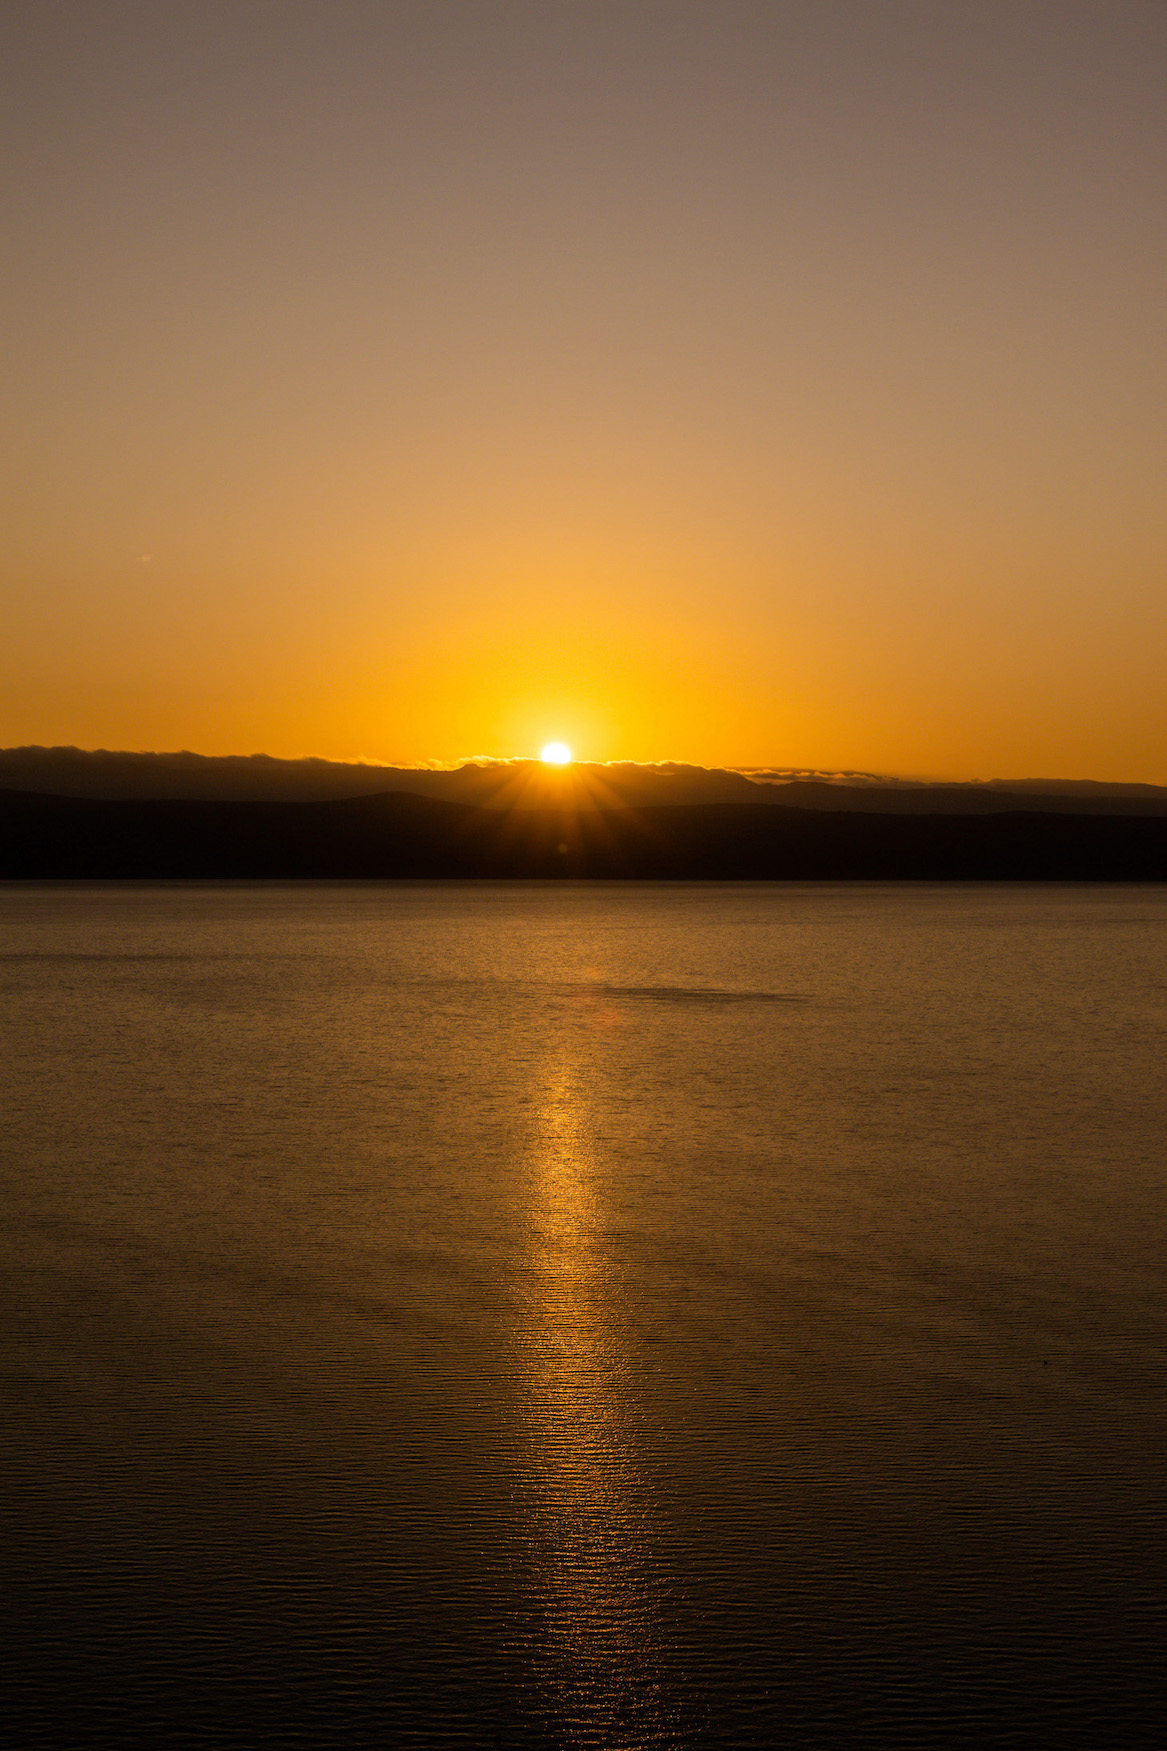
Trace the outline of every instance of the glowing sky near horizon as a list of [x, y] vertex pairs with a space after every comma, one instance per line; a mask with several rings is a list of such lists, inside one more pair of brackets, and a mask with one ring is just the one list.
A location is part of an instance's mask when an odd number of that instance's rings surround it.
[[0, 741], [416, 761], [531, 753], [561, 738], [581, 758], [846, 768], [950, 776], [1071, 776], [1167, 782], [1167, 520], [1163, 309], [1167, 306], [1167, 8], [1156, 1], [894, 0], [417, 0], [274, 0], [195, 6], [170, 0], [12, 0], [0, 18], [6, 363]]

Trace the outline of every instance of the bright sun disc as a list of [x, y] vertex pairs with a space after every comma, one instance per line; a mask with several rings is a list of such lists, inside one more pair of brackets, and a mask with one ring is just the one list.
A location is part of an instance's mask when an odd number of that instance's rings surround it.
[[564, 765], [571, 762], [572, 757], [571, 750], [563, 742], [552, 742], [543, 747], [540, 758], [543, 762], [558, 765]]

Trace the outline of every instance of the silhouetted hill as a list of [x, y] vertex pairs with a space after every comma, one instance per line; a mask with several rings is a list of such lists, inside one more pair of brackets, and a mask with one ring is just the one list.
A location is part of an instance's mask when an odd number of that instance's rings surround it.
[[832, 782], [798, 780], [761, 786], [771, 793], [766, 800], [807, 809], [884, 814], [998, 814], [1020, 810], [1077, 815], [1167, 815], [1167, 789], [1145, 786], [1054, 784], [1045, 789], [1014, 781], [930, 785], [895, 782], [848, 785]]
[[1023, 810], [993, 815], [894, 815], [714, 804], [644, 809], [496, 810], [442, 802], [402, 792], [325, 802], [102, 801], [0, 791], [0, 878], [13, 879], [74, 878], [378, 878], [843, 879], [1167, 880], [1167, 818], [1058, 815]]
[[773, 770], [748, 774], [679, 764], [580, 763], [558, 770], [532, 760], [468, 764], [452, 770], [408, 769], [314, 760], [281, 760], [262, 755], [211, 757], [188, 753], [142, 753], [27, 747], [0, 750], [0, 787], [56, 795], [113, 799], [320, 801], [397, 791], [495, 809], [600, 809], [657, 807], [705, 803], [778, 806], [877, 813], [998, 813], [1023, 808], [1060, 813], [1167, 814], [1167, 788], [1142, 785], [1034, 780], [931, 784], [859, 774], [792, 773]]

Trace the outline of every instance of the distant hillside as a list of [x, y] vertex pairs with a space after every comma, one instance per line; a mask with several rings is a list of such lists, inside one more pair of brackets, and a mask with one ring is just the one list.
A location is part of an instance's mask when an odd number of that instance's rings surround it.
[[1075, 813], [1167, 815], [1167, 787], [1032, 780], [929, 784], [857, 774], [794, 774], [771, 770], [748, 774], [676, 764], [579, 763], [564, 769], [548, 768], [536, 760], [465, 765], [457, 770], [409, 769], [316, 760], [282, 760], [263, 755], [210, 757], [189, 753], [140, 753], [30, 747], [0, 750], [0, 787], [50, 795], [129, 800], [323, 801], [395, 791], [494, 809], [561, 807], [586, 810], [707, 804], [780, 805], [823, 811], [920, 814], [993, 813], [1018, 809]]
[[0, 793], [0, 877], [7, 879], [129, 878], [238, 879], [443, 878], [1045, 880], [1167, 881], [1167, 818], [1062, 814], [1018, 811], [989, 815], [897, 815], [714, 804], [637, 809], [496, 810], [443, 802], [402, 792], [322, 802], [101, 800], [6, 791]]

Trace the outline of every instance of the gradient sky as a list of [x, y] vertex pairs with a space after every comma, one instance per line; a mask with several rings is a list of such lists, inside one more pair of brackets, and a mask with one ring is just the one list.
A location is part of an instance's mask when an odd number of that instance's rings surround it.
[[1167, 382], [1167, 9], [1162, 0], [765, 0], [148, 0], [7, 0], [0, 17], [5, 405], [0, 741], [416, 761], [530, 753], [559, 736], [584, 757], [853, 768], [957, 777], [1070, 776], [1167, 782]]

